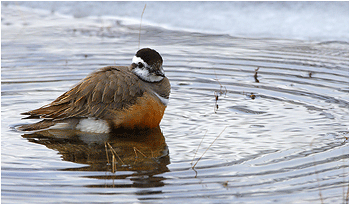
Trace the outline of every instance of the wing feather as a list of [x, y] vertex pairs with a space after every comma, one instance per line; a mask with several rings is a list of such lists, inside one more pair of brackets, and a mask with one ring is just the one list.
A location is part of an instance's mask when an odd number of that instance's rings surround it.
[[[127, 67], [110, 66], [101, 69], [88, 76], [70, 90], [58, 97], [56, 100], [49, 104], [38, 109], [27, 112], [22, 114], [30, 116], [26, 118], [37, 118], [54, 119], [58, 120], [75, 117], [94, 117], [103, 119], [107, 119], [111, 118], [112, 110], [120, 110], [134, 103], [138, 97], [142, 96], [144, 90], [140, 83], [140, 80], [133, 74], [127, 70]], [[139, 89], [133, 89], [132, 86], [137, 86]]]

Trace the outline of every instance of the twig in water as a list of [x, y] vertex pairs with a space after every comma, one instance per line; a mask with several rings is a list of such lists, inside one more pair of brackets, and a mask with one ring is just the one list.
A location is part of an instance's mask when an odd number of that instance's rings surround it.
[[[220, 95], [225, 94], [226, 97], [227, 90], [226, 87], [222, 85], [218, 79], [215, 70], [214, 73], [216, 78], [215, 79], [220, 85], [220, 91], [219, 92], [215, 91], [220, 94]], [[225, 88], [225, 91], [222, 91], [222, 88]]]
[[204, 138], [205, 137], [208, 130], [206, 130], [205, 134], [202, 139], [199, 145], [198, 146], [194, 156], [191, 162], [191, 166], [192, 165], [197, 153], [202, 142]]
[[[315, 171], [317, 181], [319, 190], [319, 194], [321, 202], [322, 205], [323, 203], [323, 199], [321, 190], [320, 185], [320, 183], [317, 171], [316, 164], [316, 160], [314, 155], [313, 154], [313, 159]], [[312, 144], [314, 140], [315, 139], [313, 139], [310, 144], [311, 149], [312, 148]]]
[[116, 156], [112, 155], [112, 173], [116, 172], [115, 171], [115, 157]]
[[255, 82], [259, 83], [258, 76], [258, 74], [259, 66], [256, 70], [255, 68], [255, 72], [254, 76]]
[[112, 156], [116, 155], [120, 161], [121, 161], [124, 166], [125, 164], [123, 161], [116, 152], [111, 145], [107, 142], [108, 147], [111, 149], [113, 155]]
[[219, 96], [217, 95], [217, 91], [214, 92], [215, 100], [214, 111], [216, 114], [216, 110], [217, 111], [219, 107], [217, 101], [218, 103]]
[[255, 95], [252, 93], [251, 92], [250, 98], [254, 100], [256, 97], [256, 95]]
[[154, 158], [153, 150], [150, 148], [149, 148], [151, 152], [151, 157]]
[[137, 152], [138, 152], [146, 158], [148, 157], [135, 147], [133, 147], [133, 148], [135, 155], [135, 159], [134, 163], [136, 163], [138, 157]]
[[135, 147], [133, 147], [134, 151], [136, 155], [137, 158], [136, 150], [137, 151], [146, 158], [148, 157]]
[[[343, 200], [345, 204], [348, 204], [349, 202], [349, 186], [347, 184], [347, 193], [345, 196], [345, 190], [343, 185]], [[346, 181], [346, 177], [345, 177], [346, 175], [344, 167], [343, 169], [343, 176], [344, 182]], [[343, 138], [344, 136], [347, 141], [348, 139], [348, 137], [347, 137], [343, 135]], [[341, 160], [346, 164], [345, 159]], [[343, 155], [345, 154], [343, 149], [342, 153]], [[346, 141], [342, 142], [345, 143], [345, 142]]]
[[105, 142], [105, 148], [107, 160], [108, 165], [109, 163], [109, 159], [107, 147], [107, 143], [106, 145], [107, 142]]
[[139, 42], [138, 47], [140, 50], [140, 45], [141, 31], [142, 20], [144, 12], [146, 8], [146, 3], [145, 5], [142, 12], [141, 17], [140, 23], [139, 36]]
[[[223, 94], [225, 94], [226, 97], [227, 90], [225, 86], [222, 86], [222, 85], [219, 81], [217, 77], [216, 72], [214, 71], [216, 79], [215, 77], [215, 79], [220, 85], [220, 90], [218, 91], [214, 91], [215, 100], [214, 111], [216, 114], [216, 110], [217, 111], [219, 107], [217, 101], [218, 103], [219, 98], [219, 94], [221, 96]], [[222, 90], [222, 88], [225, 88], [225, 91]]]
[[197, 164], [204, 155], [210, 148], [214, 143], [221, 135], [225, 130], [227, 127], [227, 125], [223, 130], [215, 139], [205, 151], [202, 155], [192, 167], [193, 170]]

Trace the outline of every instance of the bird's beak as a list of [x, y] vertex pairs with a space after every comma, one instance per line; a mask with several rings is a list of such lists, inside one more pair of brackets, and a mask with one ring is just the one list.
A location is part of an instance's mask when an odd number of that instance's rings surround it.
[[165, 77], [164, 71], [162, 67], [160, 69], [155, 71], [155, 74], [158, 76]]

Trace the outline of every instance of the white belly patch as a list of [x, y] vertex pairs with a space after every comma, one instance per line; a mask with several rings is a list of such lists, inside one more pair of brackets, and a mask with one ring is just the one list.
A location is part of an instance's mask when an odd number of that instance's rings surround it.
[[76, 129], [86, 132], [101, 133], [109, 133], [110, 131], [110, 129], [108, 123], [104, 120], [100, 119], [86, 118], [88, 119], [84, 119], [80, 120], [80, 121], [76, 127]]

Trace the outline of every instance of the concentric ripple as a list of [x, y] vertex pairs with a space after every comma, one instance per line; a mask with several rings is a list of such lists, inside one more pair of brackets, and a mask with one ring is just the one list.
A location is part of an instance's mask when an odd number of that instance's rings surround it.
[[[2, 10], [2, 184], [2, 203], [218, 203], [343, 203], [347, 201], [349, 156], [348, 142], [349, 110], [349, 42], [311, 42], [283, 39], [254, 39], [173, 31], [152, 27], [143, 27], [141, 47], [153, 47], [163, 56], [165, 72], [171, 82], [172, 90], [169, 104], [157, 133], [159, 145], [147, 145], [147, 150], [135, 149], [141, 144], [151, 140], [126, 145], [124, 141], [110, 141], [108, 136], [83, 136], [58, 133], [19, 133], [10, 128], [30, 121], [21, 121], [19, 113], [39, 107], [53, 100], [95, 69], [108, 65], [127, 65], [138, 48], [138, 26], [126, 26], [112, 19], [99, 20], [91, 18], [76, 19], [50, 14], [32, 12], [9, 6]], [[107, 141], [124, 160], [116, 162], [117, 167], [112, 167], [111, 149], [105, 147]]]

